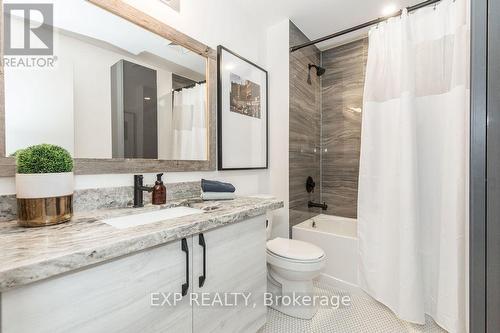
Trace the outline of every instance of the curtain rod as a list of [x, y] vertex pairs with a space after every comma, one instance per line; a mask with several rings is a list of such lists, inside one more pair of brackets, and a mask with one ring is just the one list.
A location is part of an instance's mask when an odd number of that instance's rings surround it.
[[182, 90], [183, 89], [187, 89], [195, 87], [197, 85], [205, 84], [206, 82], [206, 80], [202, 80], [202, 81], [195, 82], [192, 84], [182, 87], [171, 90], [173, 91], [177, 91], [177, 92]]
[[[294, 52], [300, 49], [337, 37], [365, 28], [378, 24], [392, 17], [396, 17], [401, 15], [403, 11], [403, 8], [397, 12], [393, 14], [389, 15], [385, 17], [375, 19], [353, 27], [331, 34], [305, 43], [290, 47], [290, 52]], [[407, 7], [408, 13], [416, 10], [436, 3], [442, 0], [428, 0], [413, 6]]]

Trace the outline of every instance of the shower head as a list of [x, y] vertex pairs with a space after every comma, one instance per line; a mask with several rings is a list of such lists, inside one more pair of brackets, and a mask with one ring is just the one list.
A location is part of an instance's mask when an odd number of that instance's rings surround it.
[[320, 66], [315, 65], [313, 64], [309, 64], [308, 67], [308, 77], [307, 81], [310, 85], [311, 83], [311, 78], [310, 73], [312, 68], [315, 68], [316, 70], [316, 75], [319, 77], [326, 73], [326, 69]]
[[326, 70], [325, 68], [318, 66], [316, 67], [317, 75], [318, 76], [323, 76], [321, 75], [325, 74]]

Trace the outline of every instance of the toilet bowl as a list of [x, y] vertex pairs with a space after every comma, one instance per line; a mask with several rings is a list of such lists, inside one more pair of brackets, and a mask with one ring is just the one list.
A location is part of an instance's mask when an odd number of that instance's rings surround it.
[[270, 306], [279, 311], [290, 316], [303, 319], [311, 319], [317, 311], [317, 306], [313, 303], [308, 304], [300, 302], [300, 305], [287, 302], [295, 296], [299, 296], [301, 300], [303, 296], [308, 296], [312, 298], [314, 294], [313, 279], [317, 277], [325, 266], [327, 258], [324, 251], [320, 248], [310, 243], [291, 239], [279, 238], [279, 237], [267, 242], [268, 287], [268, 291], [273, 295], [273, 301]]

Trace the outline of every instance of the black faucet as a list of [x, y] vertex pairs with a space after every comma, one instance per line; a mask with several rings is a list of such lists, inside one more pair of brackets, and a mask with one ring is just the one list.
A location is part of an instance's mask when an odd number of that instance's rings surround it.
[[308, 202], [308, 206], [309, 208], [313, 207], [317, 207], [322, 209], [323, 210], [327, 210], [328, 206], [325, 201], [323, 204], [317, 203], [312, 202], [314, 201], [310, 201]]
[[135, 208], [139, 208], [144, 206], [143, 199], [143, 192], [151, 192], [153, 191], [153, 187], [145, 186], [143, 184], [143, 175], [134, 175], [134, 203], [133, 207]]

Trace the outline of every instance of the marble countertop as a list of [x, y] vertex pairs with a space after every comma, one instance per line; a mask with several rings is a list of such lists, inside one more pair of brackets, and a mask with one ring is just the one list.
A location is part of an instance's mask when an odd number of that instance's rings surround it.
[[[264, 214], [266, 211], [282, 208], [284, 202], [270, 198], [239, 197], [234, 200], [205, 202], [198, 200], [183, 200], [169, 203], [162, 206], [149, 206], [142, 208], [123, 208], [77, 213], [70, 222], [54, 226], [38, 228], [23, 228], [18, 226], [16, 221], [0, 222], [0, 292], [57, 275], [79, 269], [189, 236], [221, 226]], [[126, 229], [118, 229], [100, 221], [112, 217], [134, 214], [176, 206], [186, 206], [205, 210], [204, 213], [196, 214]]]

